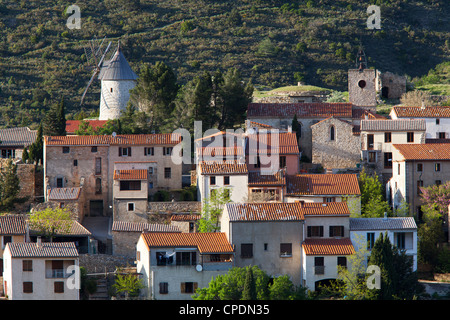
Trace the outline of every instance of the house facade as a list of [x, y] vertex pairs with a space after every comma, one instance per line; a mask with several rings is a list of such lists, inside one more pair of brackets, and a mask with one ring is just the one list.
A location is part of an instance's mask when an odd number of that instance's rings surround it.
[[3, 254], [7, 244], [10, 243], [22, 243], [26, 241], [27, 233], [27, 224], [24, 217], [21, 215], [2, 215], [0, 218], [0, 276], [3, 271]]
[[146, 288], [140, 291], [146, 297], [157, 300], [189, 300], [197, 288], [207, 287], [212, 278], [218, 275], [227, 273], [234, 264], [234, 251], [225, 234], [221, 232], [211, 233], [161, 233], [143, 232], [137, 244], [137, 270], [142, 276]]
[[5, 295], [10, 300], [79, 300], [79, 289], [75, 284], [80, 281], [78, 272], [73, 271], [79, 267], [79, 256], [74, 243], [70, 242], [55, 243], [41, 242], [38, 238], [38, 242], [32, 243], [8, 243], [3, 254], [4, 263], [3, 280], [3, 286]]

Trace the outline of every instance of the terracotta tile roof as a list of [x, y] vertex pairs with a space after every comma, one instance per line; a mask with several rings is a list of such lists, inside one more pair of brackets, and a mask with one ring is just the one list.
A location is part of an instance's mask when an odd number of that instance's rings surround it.
[[13, 258], [37, 257], [38, 258], [58, 258], [79, 257], [78, 252], [73, 242], [43, 242], [40, 248], [37, 243], [22, 243], [18, 242], [16, 243], [8, 243], [7, 245], [10, 251]]
[[417, 226], [413, 217], [389, 217], [385, 218], [351, 218], [349, 219], [351, 231], [362, 230], [390, 230], [413, 229], [417, 229]]
[[[274, 128], [273, 126], [257, 122], [251, 121], [249, 121], [249, 124], [251, 128], [257, 128], [270, 129]], [[247, 129], [249, 129], [248, 127]]]
[[325, 118], [332, 116], [346, 118], [352, 118], [352, 103], [250, 103], [248, 106], [247, 117], [252, 118], [266, 117], [279, 118], [293, 118], [294, 114], [296, 114], [298, 118]]
[[48, 199], [49, 201], [70, 200], [78, 200], [81, 193], [81, 187], [65, 187], [63, 188], [51, 188], [48, 195]]
[[394, 106], [391, 111], [391, 112], [396, 114], [398, 118], [399, 117], [424, 118], [450, 118], [450, 106], [428, 106], [424, 108], [417, 106]]
[[353, 107], [352, 110], [352, 118], [355, 119], [365, 119], [367, 114], [367, 116], [368, 120], [381, 119], [385, 119], [387, 118], [379, 114], [375, 113], [372, 112], [362, 108]]
[[[89, 236], [93, 234], [77, 221], [73, 220], [63, 220], [65, 221], [60, 221], [60, 225], [62, 226], [62, 230], [64, 230], [64, 232], [59, 232], [55, 235], [62, 236], [72, 236], [76, 235], [81, 236]], [[29, 224], [31, 234], [38, 235], [40, 234], [40, 231], [33, 227], [33, 224]]]
[[395, 120], [361, 120], [361, 131], [426, 131], [426, 124], [424, 119], [399, 119]]
[[219, 174], [242, 175], [246, 175], [248, 172], [247, 165], [244, 163], [240, 163], [237, 161], [202, 161], [199, 165], [201, 174], [206, 175]]
[[[252, 155], [253, 154], [258, 154], [265, 153], [269, 156], [271, 153], [286, 154], [299, 154], [298, 142], [297, 141], [296, 133], [292, 132], [292, 133], [287, 132], [271, 133], [270, 132], [266, 133], [250, 134], [248, 137], [248, 153]], [[272, 141], [273, 139], [275, 144], [272, 146]], [[276, 140], [276, 136], [278, 136], [278, 141]], [[273, 148], [275, 150], [270, 150]]]
[[350, 212], [348, 206], [346, 202], [332, 202], [330, 203], [304, 203], [302, 207], [303, 209], [304, 216], [349, 216]]
[[282, 186], [286, 185], [286, 179], [284, 174], [280, 174], [280, 172], [278, 172], [274, 174], [266, 175], [262, 174], [258, 171], [256, 172], [249, 172], [248, 177], [248, 186]]
[[2, 215], [4, 216], [0, 216], [0, 235], [21, 235], [26, 234], [27, 230], [27, 228], [25, 220], [23, 216], [15, 215]]
[[306, 255], [350, 255], [356, 252], [351, 241], [349, 238], [345, 238], [337, 239], [333, 238], [327, 239], [312, 239], [310, 238], [305, 240], [302, 244], [303, 249]]
[[114, 170], [113, 180], [147, 180], [148, 176], [148, 170], [144, 169], [129, 169], [125, 170], [121, 169], [122, 170]]
[[74, 134], [79, 128], [80, 124], [84, 121], [88, 122], [91, 127], [95, 130], [101, 127], [107, 123], [107, 120], [91, 120], [87, 119], [85, 120], [66, 120], [66, 133], [69, 134]]
[[236, 203], [227, 203], [226, 207], [230, 221], [299, 221], [304, 220], [304, 216], [301, 203], [246, 203], [242, 204]]
[[225, 233], [219, 232], [213, 233], [143, 233], [141, 236], [148, 248], [155, 247], [197, 247], [201, 254], [216, 253], [233, 253], [233, 249], [227, 238]]
[[175, 214], [171, 216], [171, 221], [188, 221], [199, 220], [201, 219], [201, 215], [199, 214]]
[[431, 144], [393, 144], [393, 147], [398, 150], [405, 160], [450, 160], [450, 144], [446, 143], [441, 144], [437, 143]]
[[358, 179], [356, 174], [300, 174], [296, 175], [290, 175], [286, 177], [286, 184], [287, 186], [286, 195], [294, 195], [292, 196], [301, 195], [359, 195], [361, 194], [359, 186]]
[[115, 137], [108, 135], [76, 136], [44, 136], [44, 143], [49, 146], [74, 146], [111, 145], [175, 145], [181, 142], [181, 135], [177, 134], [137, 134], [135, 135], [132, 134], [128, 135], [118, 135]]
[[[238, 139], [243, 138], [243, 130], [242, 133], [236, 132], [218, 131], [214, 133], [206, 136], [204, 136], [202, 137], [194, 140], [198, 142], [204, 140], [208, 140], [215, 141], [216, 139], [216, 137], [222, 136], [222, 139]], [[216, 129], [211, 129], [214, 130]], [[215, 139], [210, 139], [213, 138]]]
[[158, 224], [140, 223], [124, 221], [113, 221], [111, 230], [118, 232], [143, 232], [145, 229], [149, 232], [182, 232], [175, 226], [164, 224]]
[[0, 145], [3, 147], [7, 146], [26, 147], [35, 142], [37, 134], [37, 130], [31, 130], [27, 127], [18, 127], [15, 128], [0, 129]]
[[244, 154], [243, 147], [239, 146], [234, 146], [232, 147], [200, 147], [196, 149], [196, 152], [197, 156], [207, 157], [232, 156], [243, 156]]

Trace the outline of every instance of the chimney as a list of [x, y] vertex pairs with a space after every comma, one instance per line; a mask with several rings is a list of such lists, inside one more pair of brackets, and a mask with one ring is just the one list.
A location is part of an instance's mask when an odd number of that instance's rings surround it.
[[42, 240], [40, 236], [38, 236], [37, 239], [37, 246], [38, 248], [42, 248]]
[[388, 221], [387, 214], [387, 212], [384, 212], [383, 222], [384, 220], [385, 222]]

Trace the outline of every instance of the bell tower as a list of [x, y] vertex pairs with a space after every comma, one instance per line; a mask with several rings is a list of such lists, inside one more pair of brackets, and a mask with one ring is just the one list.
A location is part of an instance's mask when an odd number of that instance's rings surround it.
[[367, 59], [364, 50], [360, 48], [357, 55], [355, 69], [348, 69], [348, 82], [349, 102], [356, 106], [366, 108], [369, 110], [374, 110], [377, 104], [377, 71], [374, 69], [367, 69]]

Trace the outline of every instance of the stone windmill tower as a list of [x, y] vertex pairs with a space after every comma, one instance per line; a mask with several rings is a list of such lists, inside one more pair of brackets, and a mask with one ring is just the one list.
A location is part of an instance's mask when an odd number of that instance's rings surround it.
[[122, 111], [125, 110], [130, 97], [130, 90], [134, 88], [136, 84], [137, 76], [130, 67], [123, 54], [119, 43], [116, 51], [113, 57], [109, 60], [104, 62], [101, 70], [99, 74], [99, 78], [101, 81], [101, 86], [100, 109], [99, 120], [118, 119]]

